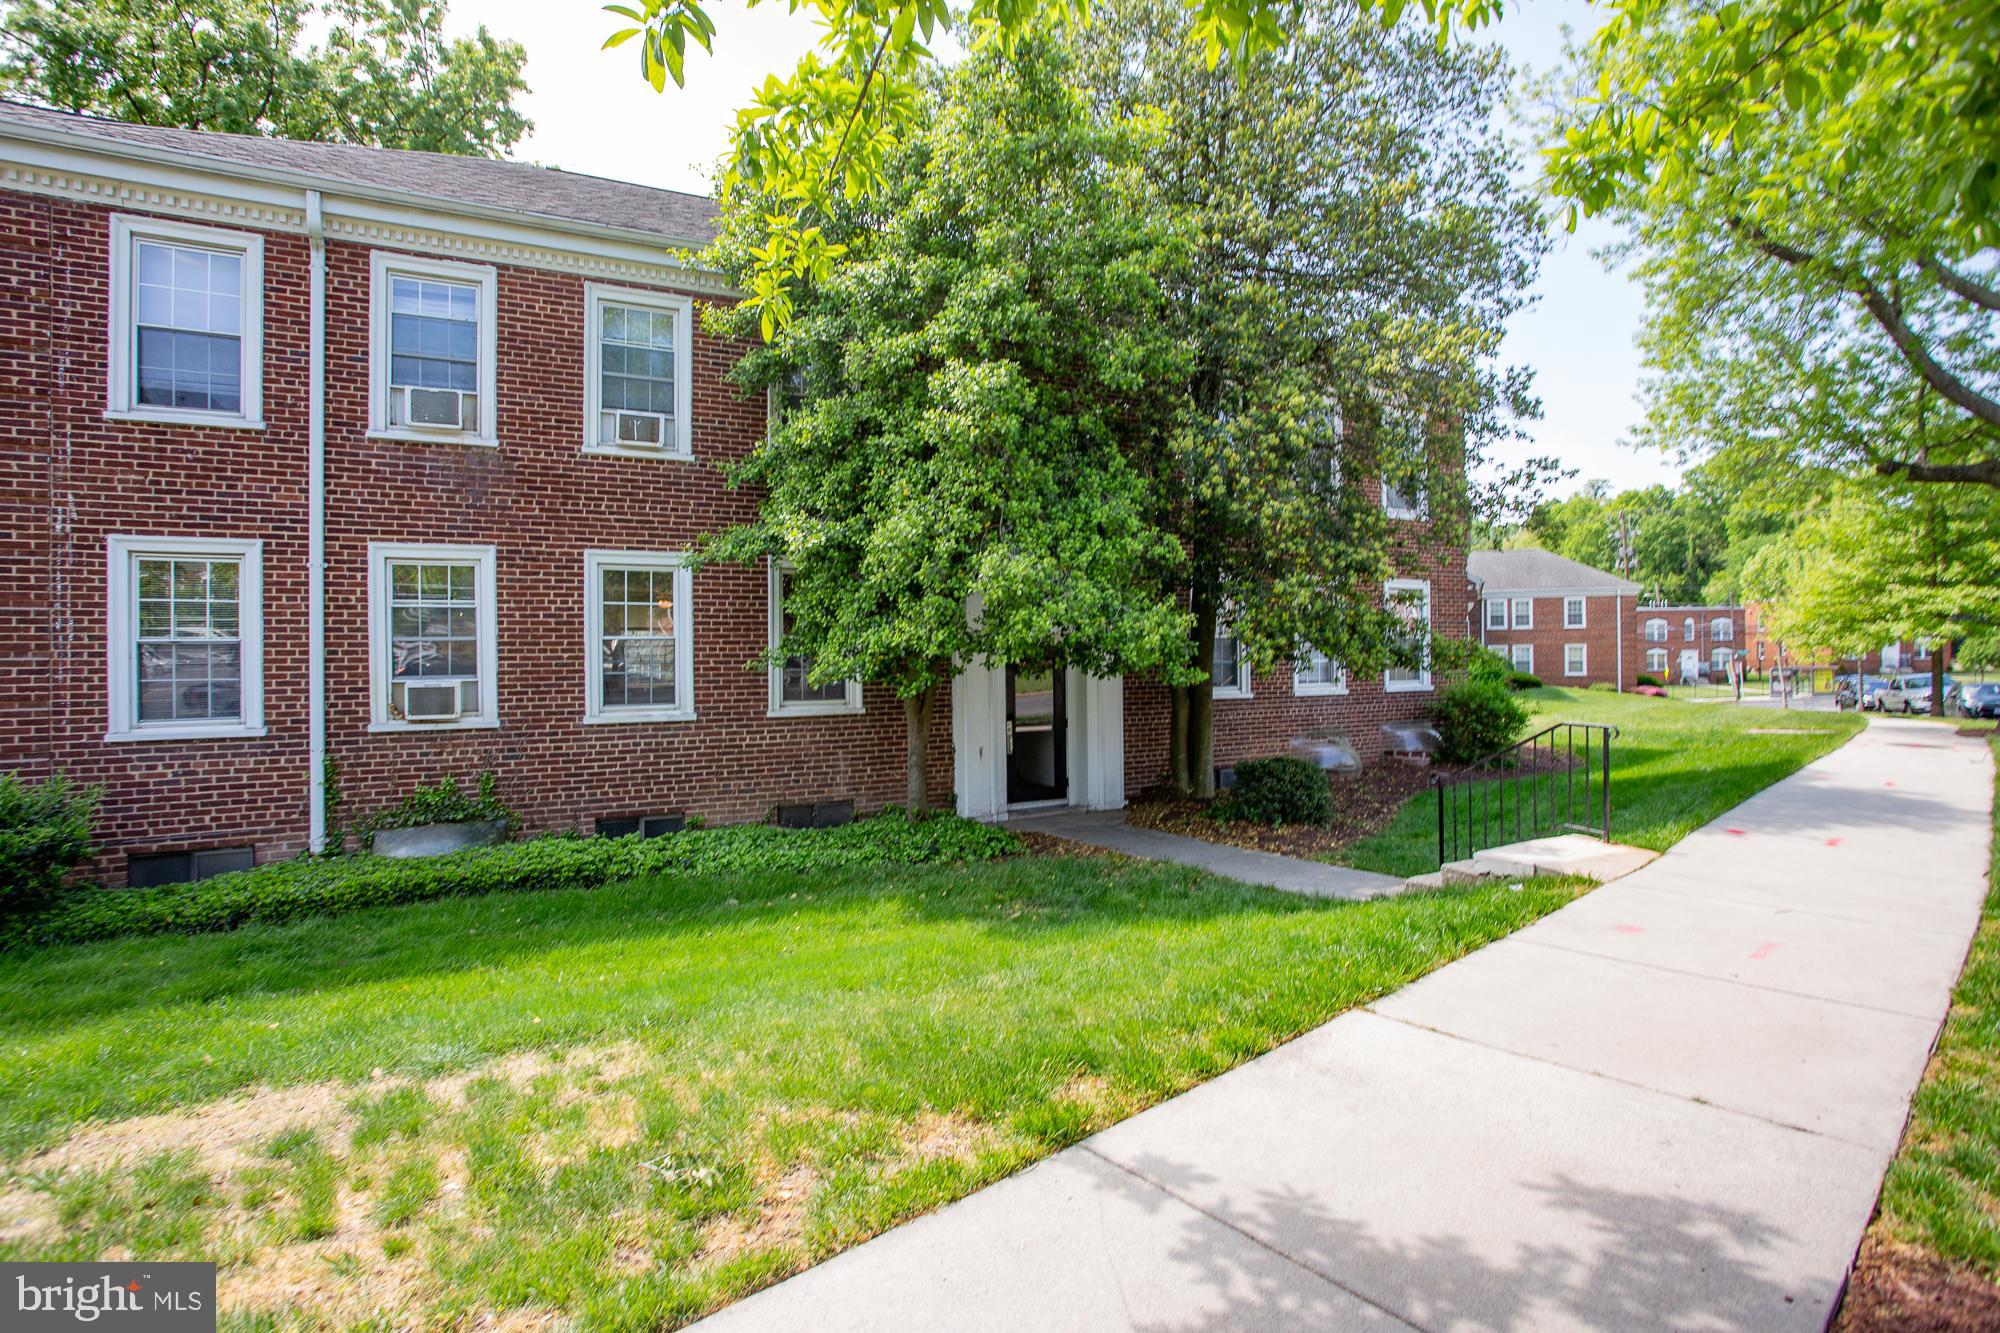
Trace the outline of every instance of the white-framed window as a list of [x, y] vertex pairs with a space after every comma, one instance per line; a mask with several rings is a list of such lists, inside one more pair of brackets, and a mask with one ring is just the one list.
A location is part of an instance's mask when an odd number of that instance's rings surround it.
[[1251, 672], [1248, 664], [1244, 659], [1241, 639], [1225, 625], [1218, 625], [1211, 669], [1211, 697], [1217, 699], [1247, 699], [1252, 697]]
[[266, 735], [263, 709], [262, 544], [256, 540], [116, 536], [107, 538], [108, 741], [237, 737]]
[[1645, 655], [1646, 669], [1648, 673], [1657, 677], [1663, 677], [1668, 669], [1668, 652], [1663, 648], [1653, 648], [1647, 650]]
[[1532, 644], [1516, 643], [1510, 648], [1510, 662], [1515, 670], [1530, 674], [1534, 673], [1534, 650]]
[[495, 547], [488, 546], [371, 542], [369, 548], [371, 731], [493, 728], [498, 726]]
[[1305, 660], [1295, 668], [1294, 683], [1295, 696], [1311, 696], [1343, 695], [1348, 692], [1346, 672], [1338, 661], [1315, 649], [1310, 651]]
[[[849, 714], [863, 712], [861, 683], [857, 678], [816, 684], [810, 680], [811, 658], [790, 654], [769, 668], [769, 715], [774, 716]], [[783, 606], [791, 568], [774, 558], [768, 561], [768, 640], [771, 651], [777, 652], [790, 628], [790, 619]]]
[[257, 234], [116, 214], [111, 225], [107, 416], [118, 419], [262, 429], [263, 240]]
[[585, 551], [586, 626], [586, 723], [606, 723], [686, 721], [695, 718], [692, 641], [692, 575], [681, 552]]
[[1733, 657], [1733, 651], [1728, 648], [1717, 647], [1711, 650], [1710, 659], [1710, 670], [1712, 675], [1722, 676], [1728, 673]]
[[1710, 638], [1716, 642], [1727, 643], [1733, 641], [1733, 621], [1727, 617], [1719, 617], [1712, 620], [1710, 627]]
[[1586, 598], [1579, 596], [1565, 597], [1563, 604], [1564, 628], [1573, 629], [1586, 627]]
[[493, 267], [376, 251], [371, 256], [370, 435], [413, 442], [448, 442], [496, 447], [497, 276]]
[[586, 283], [585, 344], [585, 451], [623, 456], [692, 458], [692, 301], [685, 296]]
[[1409, 640], [1420, 645], [1420, 660], [1415, 667], [1391, 666], [1384, 674], [1384, 688], [1390, 692], [1411, 692], [1429, 690], [1432, 684], [1429, 643], [1431, 588], [1426, 580], [1395, 579], [1385, 584], [1385, 596], [1395, 613], [1410, 625]]
[[1506, 599], [1491, 598], [1485, 600], [1485, 625], [1487, 629], [1505, 631], [1508, 627], [1508, 603]]
[[1533, 598], [1514, 598], [1512, 602], [1512, 627], [1517, 630], [1533, 629]]
[[1685, 617], [1683, 628], [1683, 636], [1684, 642], [1693, 642], [1696, 637], [1696, 623], [1694, 617]]
[[1571, 643], [1564, 646], [1564, 676], [1581, 676], [1587, 674], [1587, 645], [1580, 643]]
[[1426, 497], [1421, 485], [1409, 481], [1397, 482], [1384, 477], [1381, 483], [1381, 496], [1383, 509], [1390, 518], [1400, 520], [1415, 520], [1424, 517], [1426, 505]]
[[767, 436], [777, 428], [781, 422], [806, 403], [808, 390], [806, 374], [803, 368], [792, 367], [783, 378], [769, 387], [766, 394]]
[[1668, 622], [1663, 618], [1654, 617], [1647, 620], [1644, 626], [1644, 637], [1646, 641], [1664, 643], [1668, 638]]

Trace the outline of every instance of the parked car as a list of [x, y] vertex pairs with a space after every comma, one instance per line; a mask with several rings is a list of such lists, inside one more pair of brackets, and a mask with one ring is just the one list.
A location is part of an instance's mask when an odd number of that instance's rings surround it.
[[1969, 718], [2000, 718], [2000, 683], [1990, 683], [1971, 684], [1963, 688], [1957, 700], [1958, 713]]
[[[1878, 708], [1885, 713], [1896, 712], [1907, 714], [1929, 712], [1931, 708], [1932, 679], [1929, 673], [1897, 676], [1878, 697]], [[1945, 676], [1945, 710], [1952, 708], [1957, 696], [1957, 682], [1951, 676]]]
[[[1859, 706], [1865, 710], [1878, 707], [1880, 693], [1891, 683], [1885, 677], [1871, 675], [1861, 677], [1860, 685]], [[1856, 678], [1850, 675], [1839, 677], [1836, 686], [1836, 706], [1842, 710], [1856, 707]]]

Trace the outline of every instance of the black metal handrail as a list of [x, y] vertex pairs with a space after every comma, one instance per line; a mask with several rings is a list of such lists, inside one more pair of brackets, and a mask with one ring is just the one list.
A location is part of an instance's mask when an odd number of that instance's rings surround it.
[[1433, 776], [1437, 810], [1437, 847], [1440, 866], [1495, 845], [1495, 833], [1507, 841], [1518, 841], [1557, 831], [1589, 832], [1609, 842], [1611, 834], [1611, 740], [1619, 734], [1615, 726], [1561, 721], [1457, 771]]

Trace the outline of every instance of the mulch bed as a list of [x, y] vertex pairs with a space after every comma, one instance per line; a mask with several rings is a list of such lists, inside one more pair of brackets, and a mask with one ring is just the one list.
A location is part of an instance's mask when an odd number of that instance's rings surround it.
[[1389, 826], [1405, 801], [1427, 788], [1438, 770], [1419, 763], [1384, 758], [1360, 773], [1329, 774], [1335, 812], [1329, 826], [1293, 825], [1274, 826], [1218, 821], [1210, 815], [1207, 803], [1156, 790], [1143, 794], [1126, 809], [1127, 824], [1249, 849], [1307, 858], [1326, 855]]
[[1131, 860], [1124, 854], [1111, 850], [1041, 832], [1015, 829], [1015, 835], [1031, 855], [1085, 859]]
[[1976, 1273], [1952, 1265], [1924, 1251], [1870, 1235], [1864, 1243], [1832, 1329], [1840, 1333], [2000, 1333], [2000, 1286]]

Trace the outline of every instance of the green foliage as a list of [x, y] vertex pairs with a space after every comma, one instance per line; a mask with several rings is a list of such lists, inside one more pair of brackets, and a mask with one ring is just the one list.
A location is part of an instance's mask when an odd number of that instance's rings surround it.
[[1332, 801], [1327, 775], [1318, 765], [1299, 758], [1284, 756], [1242, 761], [1235, 768], [1235, 784], [1215, 803], [1214, 816], [1221, 820], [1276, 825], [1289, 824], [1326, 825], [1332, 818]]
[[1618, 688], [1613, 682], [1597, 681], [1589, 683], [1586, 688], [1593, 691], [1606, 692], [1616, 692]]
[[92, 828], [102, 789], [77, 787], [59, 774], [39, 783], [24, 782], [16, 773], [0, 773], [0, 915], [31, 907], [59, 889], [69, 872], [89, 858], [93, 851]]
[[40, 913], [17, 918], [0, 937], [9, 945], [71, 943], [137, 934], [200, 933], [433, 899], [510, 892], [591, 888], [648, 874], [779, 870], [806, 873], [851, 866], [985, 860], [1018, 852], [1018, 842], [1004, 830], [951, 816], [913, 820], [898, 816], [863, 820], [833, 829], [792, 831], [759, 824], [689, 831], [653, 838], [590, 839], [546, 838], [428, 858], [340, 857], [277, 862], [192, 883], [153, 889], [81, 892], [59, 899]]
[[1505, 678], [1504, 683], [1510, 690], [1521, 691], [1541, 688], [1543, 683], [1539, 677], [1531, 673], [1519, 671], [1510, 671]]
[[1643, 687], [1664, 688], [1666, 684], [1661, 679], [1649, 673], [1640, 673], [1636, 679], [1636, 684]]
[[517, 822], [516, 814], [498, 798], [495, 775], [489, 770], [481, 773], [476, 797], [461, 792], [453, 775], [446, 775], [433, 787], [418, 786], [396, 805], [377, 812], [363, 822], [361, 830], [364, 843], [371, 846], [375, 832], [385, 829], [400, 829], [447, 823], [504, 821], [511, 833]]
[[[12, 0], [0, 23], [0, 85], [13, 95], [60, 108], [152, 125], [498, 157], [519, 142], [532, 125], [512, 104], [526, 89], [521, 44], [492, 37], [483, 25], [470, 37], [446, 38], [443, 0], [75, 0]], [[305, 45], [307, 32], [324, 28], [323, 44]]]
[[1432, 720], [1439, 733], [1438, 759], [1448, 763], [1470, 763], [1509, 746], [1519, 736], [1530, 716], [1528, 708], [1506, 684], [1488, 679], [1469, 678], [1449, 685], [1439, 694], [1433, 706]]

